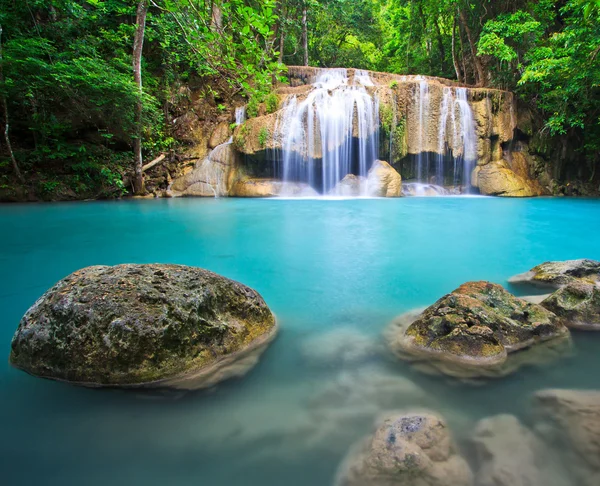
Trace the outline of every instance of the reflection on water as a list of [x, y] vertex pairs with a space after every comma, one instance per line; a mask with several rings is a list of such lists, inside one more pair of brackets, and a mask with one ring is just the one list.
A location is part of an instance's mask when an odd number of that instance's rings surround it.
[[[422, 198], [394, 200], [181, 200], [1, 206], [0, 223], [6, 232], [0, 243], [0, 343], [6, 359], [0, 369], [0, 424], [4, 438], [0, 450], [3, 485], [139, 485], [282, 486], [331, 485], [350, 447], [372, 431], [375, 418], [391, 410], [430, 410], [444, 418], [478, 484], [574, 486], [596, 485], [600, 467], [593, 447], [594, 429], [576, 420], [578, 408], [593, 418], [591, 398], [556, 397], [540, 390], [598, 388], [600, 334], [574, 333], [574, 354], [548, 364], [522, 368], [513, 375], [477, 386], [422, 373], [388, 355], [380, 335], [394, 317], [411, 309], [427, 305], [467, 280], [485, 279], [506, 285], [509, 277], [544, 261], [586, 257], [600, 259], [600, 224], [600, 202], [588, 200], [506, 200], [482, 198]], [[27, 376], [6, 365], [10, 340], [21, 315], [47, 287], [80, 266], [126, 262], [170, 262], [204, 267], [257, 288], [278, 316], [282, 332], [258, 365], [244, 380], [229, 382], [213, 390], [178, 396], [166, 396], [80, 389]], [[485, 482], [493, 475], [506, 482]]]

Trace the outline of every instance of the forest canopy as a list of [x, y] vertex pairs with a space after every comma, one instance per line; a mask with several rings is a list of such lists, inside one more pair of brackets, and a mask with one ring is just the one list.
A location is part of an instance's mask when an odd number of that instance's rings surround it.
[[[595, 169], [600, 151], [600, 0], [529, 1], [395, 0], [0, 0], [0, 122], [3, 133], [0, 142], [0, 188], [34, 184], [37, 194], [51, 193], [66, 180], [70, 192], [98, 197], [119, 195], [128, 190], [126, 176], [137, 163], [133, 148], [138, 140], [145, 161], [180, 144], [171, 128], [173, 119], [179, 115], [186, 86], [195, 85], [218, 114], [235, 97], [247, 102], [250, 114], [267, 99], [275, 83], [284, 80], [286, 65], [350, 67], [405, 74], [419, 74], [446, 77], [469, 85], [497, 87], [514, 91], [535, 116], [534, 138], [539, 148], [575, 146], [581, 164]], [[142, 32], [138, 80], [134, 74], [136, 35]]]

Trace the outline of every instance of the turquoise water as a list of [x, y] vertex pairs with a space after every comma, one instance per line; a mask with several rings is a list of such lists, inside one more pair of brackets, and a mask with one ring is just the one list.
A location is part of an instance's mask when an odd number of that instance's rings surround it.
[[[511, 377], [475, 388], [424, 375], [390, 359], [380, 344], [381, 331], [397, 314], [429, 304], [466, 280], [487, 279], [504, 285], [509, 277], [548, 259], [600, 258], [600, 200], [455, 198], [407, 198], [396, 200], [230, 200], [197, 199], [0, 206], [0, 276], [0, 384], [0, 474], [4, 485], [84, 485], [318, 486], [331, 484], [338, 464], [349, 446], [370, 429], [373, 419], [381, 410], [425, 405], [445, 415], [459, 441], [468, 436], [476, 419], [497, 413], [514, 413], [528, 422], [530, 393], [545, 387], [598, 387], [599, 335], [576, 334], [574, 355], [544, 367], [528, 368]], [[170, 262], [204, 267], [257, 288], [278, 317], [282, 332], [255, 369], [242, 380], [228, 382], [214, 390], [169, 397], [113, 391], [86, 390], [31, 377], [7, 365], [11, 337], [24, 311], [54, 282], [82, 266], [124, 263]]]

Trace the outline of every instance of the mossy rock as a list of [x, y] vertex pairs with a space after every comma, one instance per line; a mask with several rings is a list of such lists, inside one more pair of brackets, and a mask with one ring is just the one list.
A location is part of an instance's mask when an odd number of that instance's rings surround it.
[[576, 329], [600, 331], [600, 288], [598, 285], [581, 280], [577, 280], [568, 283], [563, 287], [553, 293], [539, 304], [554, 313], [560, 318], [567, 327]]
[[559, 288], [572, 282], [579, 280], [592, 284], [600, 282], [600, 262], [588, 259], [577, 259], [579, 260], [556, 261], [552, 261], [541, 264], [524, 273], [516, 275], [509, 280], [510, 284], [539, 286], [553, 288]]
[[249, 287], [202, 269], [178, 265], [150, 264], [146, 265], [127, 264], [114, 266], [92, 266], [77, 271], [61, 280], [39, 298], [23, 317], [13, 338], [10, 359], [12, 365], [36, 376], [88, 386], [199, 388], [209, 386], [228, 377], [242, 375], [252, 366], [276, 332], [275, 318], [260, 295]]
[[568, 330], [557, 316], [541, 306], [527, 302], [514, 296], [498, 285], [483, 281], [465, 283], [451, 293], [443, 297], [416, 317], [408, 327], [395, 323], [388, 334], [388, 339], [392, 350], [402, 357], [441, 360], [467, 367], [498, 367], [504, 364], [509, 353], [533, 346], [539, 343], [561, 337], [568, 337]]

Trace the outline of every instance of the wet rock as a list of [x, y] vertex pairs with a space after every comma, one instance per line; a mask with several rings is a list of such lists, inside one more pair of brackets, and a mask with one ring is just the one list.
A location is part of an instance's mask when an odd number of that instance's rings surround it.
[[207, 387], [232, 376], [241, 376], [251, 368], [276, 332], [275, 318], [260, 295], [249, 287], [202, 269], [177, 265], [150, 264], [146, 265], [125, 264], [114, 266], [94, 266], [78, 270], [60, 281], [39, 298], [23, 317], [13, 338], [10, 359], [12, 365], [33, 375], [93, 387], [161, 387], [187, 389]]
[[336, 486], [470, 486], [473, 482], [471, 470], [465, 460], [457, 453], [446, 423], [431, 412], [393, 413], [380, 423], [374, 435], [365, 439], [351, 452], [340, 468], [336, 482]]
[[477, 425], [472, 439], [477, 457], [479, 468], [476, 474], [475, 485], [480, 486], [536, 486], [549, 483], [542, 481], [542, 475], [538, 466], [538, 453], [543, 446], [537, 437], [528, 429], [521, 424], [517, 418], [511, 415], [499, 415], [481, 420]]
[[568, 283], [563, 287], [556, 291], [547, 298], [542, 301], [540, 305], [551, 311], [561, 318], [565, 326], [576, 329], [600, 331], [600, 286], [594, 283], [589, 283], [583, 280], [576, 280]]
[[440, 371], [455, 376], [485, 376], [502, 375], [515, 370], [511, 365], [506, 367], [508, 354], [559, 338], [568, 339], [569, 333], [558, 317], [542, 307], [517, 298], [498, 285], [482, 281], [465, 283], [433, 304], [411, 321], [405, 318], [396, 320], [386, 332], [386, 338], [392, 351], [402, 358], [410, 360], [429, 360], [433, 363], [441, 363]]
[[528, 285], [555, 288], [559, 288], [571, 282], [578, 280], [582, 280], [588, 283], [596, 284], [600, 283], [600, 262], [588, 259], [577, 259], [579, 260], [556, 261], [551, 261], [538, 265], [527, 272], [513, 276], [509, 281], [511, 284], [520, 285]]
[[545, 435], [549, 444], [560, 444], [561, 455], [566, 465], [577, 480], [576, 484], [584, 486], [597, 485], [600, 477], [600, 391], [550, 389], [541, 391], [534, 395], [534, 404], [538, 417], [542, 424], [538, 427]]
[[477, 166], [473, 172], [471, 180], [473, 185], [479, 189], [481, 194], [486, 195], [510, 197], [529, 197], [542, 195], [544, 192], [538, 182], [529, 179], [514, 171], [506, 161], [495, 161], [482, 166]]
[[369, 196], [378, 197], [400, 197], [402, 194], [402, 180], [399, 173], [385, 161], [376, 160], [373, 164], [368, 173], [367, 182], [367, 192]]
[[218, 146], [228, 141], [228, 140], [232, 135], [232, 131], [228, 122], [225, 121], [218, 124], [212, 134], [209, 140], [208, 144], [209, 148], [213, 149]]
[[332, 196], [349, 197], [357, 197], [362, 195], [363, 191], [366, 187], [366, 180], [364, 177], [360, 177], [353, 174], [348, 174], [339, 182], [336, 185], [328, 194]]
[[432, 184], [412, 183], [402, 183], [402, 191], [405, 196], [411, 196], [415, 197], [424, 196], [429, 197], [442, 196], [454, 194], [460, 194], [460, 190], [455, 188], [455, 192], [444, 187]]
[[235, 182], [232, 187], [229, 195], [233, 197], [248, 197], [252, 198], [285, 196], [292, 197], [314, 197], [319, 194], [311, 187], [307, 184], [297, 183], [284, 183], [283, 181], [272, 179], [248, 179], [244, 178]]

